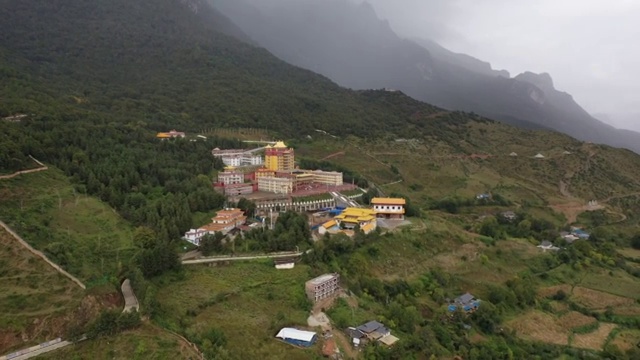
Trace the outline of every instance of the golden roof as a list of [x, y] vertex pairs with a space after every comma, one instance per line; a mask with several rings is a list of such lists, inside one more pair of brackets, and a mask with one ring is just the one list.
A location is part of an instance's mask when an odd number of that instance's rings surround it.
[[274, 146], [273, 144], [273, 148], [287, 148], [286, 144], [282, 141], [278, 141]]
[[347, 208], [340, 214], [334, 218], [347, 222], [363, 222], [370, 221], [375, 219], [375, 214], [374, 210], [370, 209], [356, 208]]
[[401, 205], [405, 205], [407, 201], [403, 198], [380, 198], [376, 197], [376, 198], [371, 199], [371, 204], [378, 204]]

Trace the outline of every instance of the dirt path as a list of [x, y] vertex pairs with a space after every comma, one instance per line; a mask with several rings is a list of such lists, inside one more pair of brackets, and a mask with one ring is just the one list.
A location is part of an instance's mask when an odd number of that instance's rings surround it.
[[320, 160], [320, 161], [324, 161], [341, 155], [345, 155], [345, 153], [344, 151], [340, 151], [329, 155], [321, 159]]
[[24, 247], [29, 251], [35, 255], [43, 259], [47, 263], [60, 273], [68, 278], [74, 282], [83, 289], [86, 289], [86, 286], [78, 279], [47, 258], [43, 253], [35, 249], [31, 246], [8, 226], [4, 222], [0, 221], [0, 226], [2, 227], [17, 240]]
[[12, 174], [0, 176], [0, 180], [14, 178], [20, 175], [25, 174], [38, 172], [48, 170], [48, 167], [30, 155], [29, 156], [30, 158], [37, 163], [41, 167], [34, 169], [18, 171]]

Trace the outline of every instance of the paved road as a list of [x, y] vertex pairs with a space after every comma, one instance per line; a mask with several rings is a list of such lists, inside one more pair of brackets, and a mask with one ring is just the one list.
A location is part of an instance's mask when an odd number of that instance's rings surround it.
[[125, 305], [123, 311], [124, 312], [129, 312], [133, 310], [139, 311], [139, 304], [131, 286], [129, 279], [125, 279], [121, 286], [121, 290], [125, 301]]
[[198, 264], [218, 262], [235, 261], [251, 260], [260, 259], [264, 259], [281, 258], [285, 257], [300, 256], [304, 254], [301, 252], [297, 252], [295, 253], [277, 254], [273, 254], [250, 256], [239, 256], [223, 257], [205, 258], [193, 260], [186, 260], [182, 261], [183, 266], [184, 265]]
[[6, 358], [8, 357], [0, 357], [0, 360], [8, 359], [13, 360], [23, 360], [32, 358], [42, 354], [62, 348], [74, 343], [67, 341], [63, 341], [53, 345], [40, 349], [32, 351], [16, 357]]

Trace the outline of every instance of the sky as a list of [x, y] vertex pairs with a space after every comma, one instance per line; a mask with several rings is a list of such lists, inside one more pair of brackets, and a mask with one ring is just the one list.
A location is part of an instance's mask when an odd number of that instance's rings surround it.
[[506, 69], [514, 76], [524, 71], [547, 72], [552, 76], [556, 89], [570, 93], [579, 104], [592, 114], [607, 114], [610, 118], [600, 117], [604, 121], [621, 128], [640, 129], [640, 0], [382, 0], [366, 0], [374, 6], [379, 17], [388, 20], [393, 29], [401, 36], [429, 38], [438, 42], [450, 50], [468, 54], [491, 63], [494, 69]]

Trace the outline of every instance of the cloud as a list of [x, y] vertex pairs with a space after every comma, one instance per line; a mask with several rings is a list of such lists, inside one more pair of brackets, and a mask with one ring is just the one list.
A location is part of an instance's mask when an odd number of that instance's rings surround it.
[[388, 19], [392, 27], [403, 36], [431, 38], [454, 51], [466, 53], [492, 63], [495, 68], [504, 68], [515, 74], [526, 70], [551, 73], [557, 87], [572, 94], [581, 105], [590, 111], [607, 113], [620, 112], [640, 112], [640, 69], [637, 65], [640, 61], [640, 49], [635, 45], [640, 34], [640, 1], [632, 0], [605, 1], [601, 0], [532, 0], [524, 1], [502, 0], [368, 0], [381, 18]]

